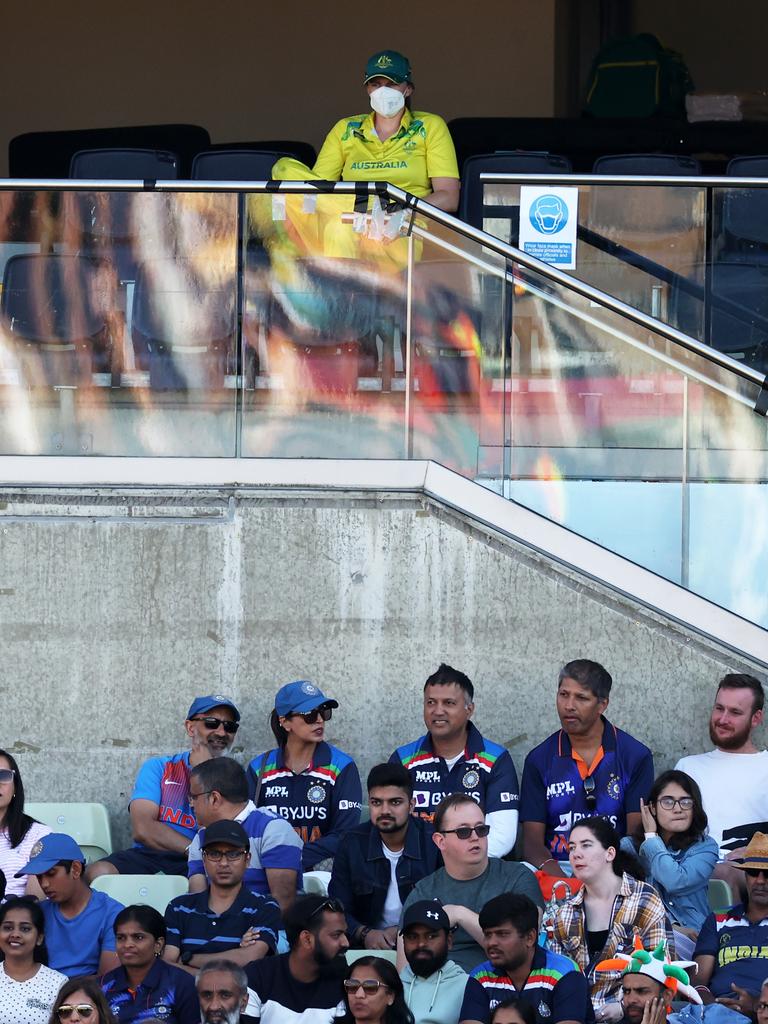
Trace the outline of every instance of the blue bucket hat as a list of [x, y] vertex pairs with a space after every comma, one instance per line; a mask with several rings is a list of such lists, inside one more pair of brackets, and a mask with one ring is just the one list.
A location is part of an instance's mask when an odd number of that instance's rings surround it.
[[34, 844], [30, 852], [30, 861], [14, 875], [18, 878], [27, 875], [36, 875], [44, 873], [54, 867], [61, 861], [66, 860], [77, 861], [85, 863], [87, 859], [77, 842], [69, 835], [62, 833], [50, 833], [39, 840]]
[[209, 695], [196, 698], [190, 707], [187, 717], [188, 720], [211, 711], [214, 707], [227, 707], [231, 709], [235, 717], [236, 722], [240, 722], [240, 712], [230, 697], [222, 695]]
[[309, 681], [300, 680], [286, 684], [280, 688], [275, 699], [275, 709], [279, 717], [284, 717], [292, 713], [303, 713], [311, 711], [323, 705], [338, 709], [338, 702], [325, 696], [319, 688]]

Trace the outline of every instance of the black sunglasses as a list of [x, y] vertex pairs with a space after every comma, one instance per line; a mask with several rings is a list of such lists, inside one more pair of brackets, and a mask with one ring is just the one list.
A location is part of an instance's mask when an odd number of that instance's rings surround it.
[[312, 912], [307, 919], [307, 922], [311, 921], [316, 916], [326, 910], [332, 913], [344, 913], [344, 907], [341, 901], [332, 898], [328, 898], [318, 905], [318, 907], [314, 910]]
[[597, 805], [597, 798], [595, 794], [595, 781], [593, 776], [589, 775], [583, 781], [583, 785], [588, 812], [594, 812]]
[[226, 734], [233, 735], [239, 730], [239, 723], [222, 719], [212, 716], [206, 716], [202, 717], [195, 717], [191, 721], [200, 721], [207, 729], [212, 731], [222, 726]]
[[310, 725], [315, 723], [319, 718], [324, 722], [331, 721], [333, 709], [327, 706], [321, 706], [305, 713], [295, 712], [290, 713], [287, 718], [298, 717], [302, 718], [306, 724]]
[[483, 838], [489, 835], [490, 829], [490, 825], [486, 824], [481, 824], [474, 826], [462, 826], [454, 829], [446, 830], [442, 830], [442, 834], [455, 834], [459, 840], [468, 840], [474, 832], [478, 838]]
[[744, 873], [751, 878], [757, 878], [761, 875], [768, 879], [768, 869], [748, 869], [744, 869]]

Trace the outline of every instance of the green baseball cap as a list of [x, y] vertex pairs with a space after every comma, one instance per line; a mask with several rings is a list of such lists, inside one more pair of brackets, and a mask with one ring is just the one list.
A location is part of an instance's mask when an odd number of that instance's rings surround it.
[[364, 84], [374, 77], [385, 77], [398, 85], [411, 80], [411, 69], [409, 60], [397, 51], [385, 50], [376, 53], [370, 57], [366, 64]]

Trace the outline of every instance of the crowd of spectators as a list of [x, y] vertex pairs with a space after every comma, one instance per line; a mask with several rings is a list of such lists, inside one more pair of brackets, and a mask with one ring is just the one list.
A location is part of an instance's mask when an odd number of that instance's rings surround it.
[[[752, 738], [763, 717], [763, 684], [748, 674], [727, 674], [718, 684], [709, 726], [714, 750], [681, 759], [676, 768], [655, 776], [651, 750], [606, 718], [613, 680], [603, 665], [576, 659], [559, 671], [555, 703], [561, 727], [526, 755], [521, 788], [510, 753], [474, 726], [474, 686], [464, 673], [443, 664], [424, 682], [424, 736], [401, 746], [367, 774], [367, 820], [354, 756], [326, 742], [325, 732], [339, 703], [307, 680], [281, 687], [270, 716], [277, 747], [253, 757], [246, 770], [228, 753], [241, 724], [239, 708], [221, 693], [195, 698], [184, 721], [190, 749], [148, 760], [139, 771], [128, 807], [135, 845], [89, 865], [75, 839], [42, 826], [24, 813], [24, 790], [18, 765], [10, 754], [0, 750], [0, 856], [4, 900], [0, 905], [0, 1024], [150, 1024], [224, 1024], [343, 1020], [411, 1024], [594, 1024], [660, 1024], [669, 1012], [683, 1024], [697, 1015], [718, 1024], [768, 1023], [768, 1005], [762, 1001], [768, 963], [768, 791], [762, 779], [768, 754]], [[188, 893], [171, 899], [163, 913], [142, 903], [124, 907], [90, 881], [118, 874], [182, 873], [188, 877]], [[733, 905], [712, 914], [708, 892], [712, 877], [732, 886]], [[327, 894], [306, 891], [306, 872]]]

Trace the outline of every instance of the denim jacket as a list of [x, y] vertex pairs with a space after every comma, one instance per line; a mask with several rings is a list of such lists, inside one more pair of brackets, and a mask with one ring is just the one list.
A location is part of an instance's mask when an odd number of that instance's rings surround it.
[[713, 838], [706, 836], [684, 850], [670, 850], [658, 835], [644, 840], [639, 849], [639, 856], [648, 876], [646, 880], [657, 889], [673, 922], [698, 932], [710, 910], [708, 902], [708, 884], [719, 856], [718, 846]]
[[[376, 928], [382, 916], [391, 877], [390, 863], [384, 854], [379, 831], [368, 821], [348, 831], [335, 856], [328, 894], [344, 903], [349, 935], [352, 936], [362, 926]], [[432, 839], [433, 829], [431, 824], [419, 818], [409, 817], [403, 853], [395, 867], [400, 898], [403, 904], [417, 882], [442, 866], [442, 858]]]

